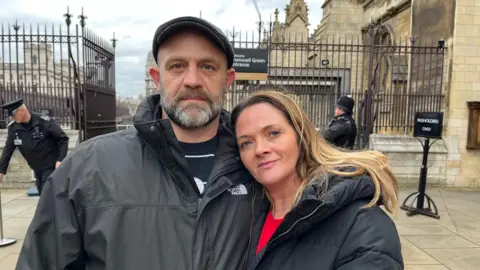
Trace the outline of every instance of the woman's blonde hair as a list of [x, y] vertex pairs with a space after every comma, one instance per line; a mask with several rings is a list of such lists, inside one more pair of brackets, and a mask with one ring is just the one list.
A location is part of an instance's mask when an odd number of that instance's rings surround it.
[[[306, 188], [312, 181], [316, 181], [322, 175], [332, 174], [347, 177], [368, 174], [371, 178], [375, 186], [375, 193], [374, 197], [365, 207], [373, 207], [381, 199], [387, 211], [395, 215], [397, 211], [398, 201], [398, 188], [397, 181], [393, 174], [387, 158], [385, 155], [377, 151], [353, 151], [341, 150], [329, 144], [323, 137], [319, 135], [314, 125], [294, 100], [287, 94], [278, 91], [268, 90], [256, 91], [244, 101], [236, 106], [233, 110], [231, 115], [232, 123], [232, 127], [235, 131], [235, 124], [241, 112], [249, 106], [260, 103], [268, 103], [282, 111], [296, 132], [299, 138], [300, 154], [299, 159], [296, 166], [297, 174], [301, 181], [301, 185], [296, 195], [295, 204], [296, 204]], [[348, 167], [355, 167], [357, 171], [342, 171], [341, 169]]]

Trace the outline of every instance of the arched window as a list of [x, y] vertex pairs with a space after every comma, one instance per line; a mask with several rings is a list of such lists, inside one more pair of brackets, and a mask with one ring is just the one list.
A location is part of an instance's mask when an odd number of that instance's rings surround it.
[[393, 65], [395, 54], [391, 52], [392, 47], [390, 46], [394, 45], [393, 34], [391, 27], [385, 24], [381, 24], [377, 30], [374, 37], [374, 44], [377, 48], [378, 53], [374, 56], [375, 60], [374, 65], [374, 76], [376, 88], [378, 92], [388, 93], [390, 89], [387, 88], [391, 87], [389, 82], [391, 79]]

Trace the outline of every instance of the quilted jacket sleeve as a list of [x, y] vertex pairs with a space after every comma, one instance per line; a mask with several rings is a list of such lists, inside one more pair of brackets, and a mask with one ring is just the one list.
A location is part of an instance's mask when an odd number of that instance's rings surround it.
[[400, 241], [395, 225], [389, 216], [378, 207], [360, 210], [351, 229], [340, 250], [335, 269], [340, 270], [369, 270], [373, 269], [380, 270], [403, 270], [404, 266]]

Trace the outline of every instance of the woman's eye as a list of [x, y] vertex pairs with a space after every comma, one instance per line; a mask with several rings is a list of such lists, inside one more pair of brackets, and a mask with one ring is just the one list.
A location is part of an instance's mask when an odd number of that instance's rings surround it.
[[238, 146], [241, 148], [243, 148], [249, 145], [250, 143], [248, 140], [247, 142], [243, 142]]
[[271, 131], [267, 134], [270, 136], [276, 136], [280, 134], [280, 132], [276, 131]]

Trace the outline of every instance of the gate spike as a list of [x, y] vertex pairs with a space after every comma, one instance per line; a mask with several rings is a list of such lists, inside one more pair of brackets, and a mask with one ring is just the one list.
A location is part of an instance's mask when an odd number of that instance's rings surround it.
[[80, 20], [80, 25], [83, 27], [81, 28], [85, 27], [86, 23], [85, 20], [89, 18], [88, 17], [84, 15], [84, 10], [82, 6], [81, 11], [81, 15], [78, 16], [78, 17]]
[[69, 6], [67, 6], [67, 11], [63, 16], [65, 17], [65, 21], [67, 25], [68, 28], [71, 24], [71, 17], [73, 16], [69, 11]]
[[113, 48], [115, 51], [116, 46], [116, 42], [119, 40], [115, 38], [115, 32], [113, 32], [113, 38], [111, 39]]
[[18, 21], [16, 18], [15, 23], [13, 26], [13, 30], [14, 28], [15, 32], [18, 32], [19, 28], [20, 30], [20, 25], [18, 25]]

